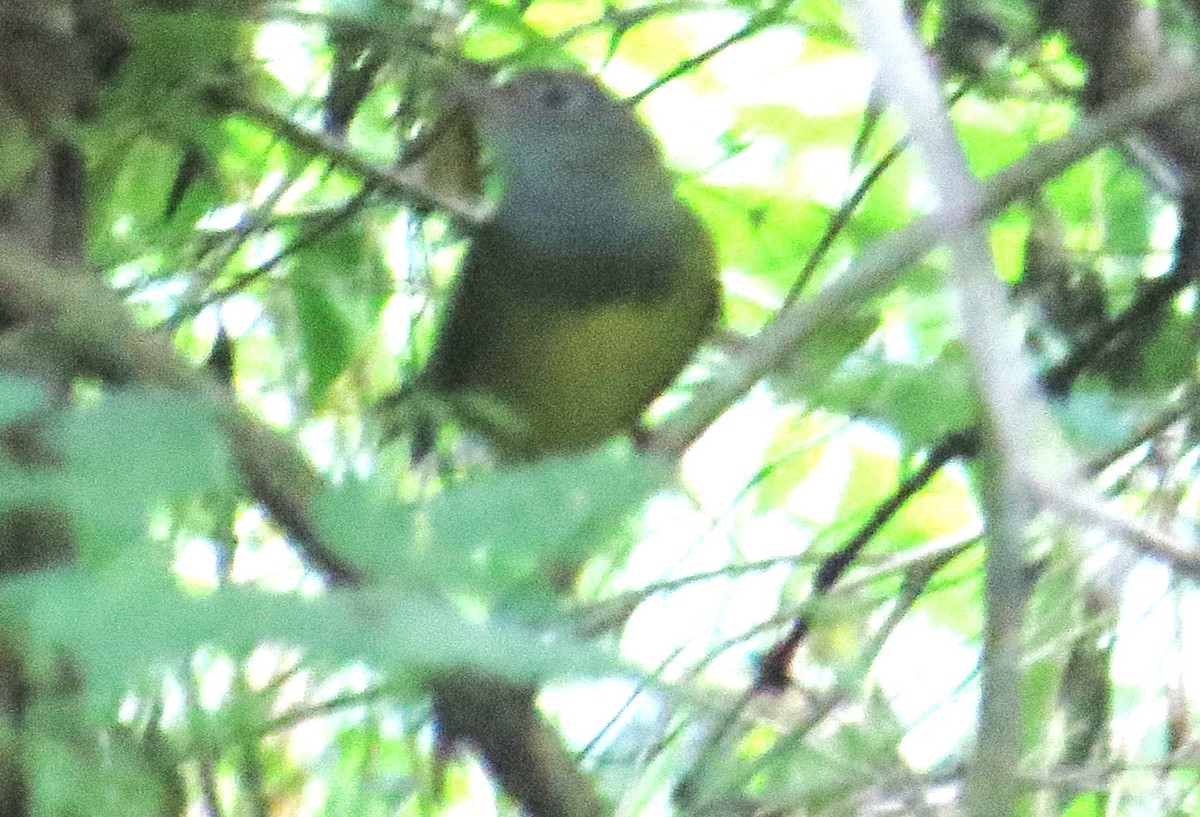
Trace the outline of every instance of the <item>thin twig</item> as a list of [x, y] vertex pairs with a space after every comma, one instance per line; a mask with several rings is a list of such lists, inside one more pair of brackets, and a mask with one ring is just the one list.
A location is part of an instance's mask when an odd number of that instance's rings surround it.
[[774, 4], [754, 15], [739, 29], [731, 35], [713, 46], [680, 62], [658, 75], [653, 82], [641, 91], [630, 97], [631, 103], [635, 104], [671, 81], [695, 70], [733, 45], [745, 40], [782, 19], [792, 0], [777, 0]]
[[[813, 578], [810, 598], [815, 600], [825, 596], [846, 571], [862, 550], [913, 496], [926, 486], [948, 461], [956, 457], [973, 455], [979, 447], [979, 436], [973, 430], [947, 436], [931, 451], [919, 470], [903, 481], [888, 498], [877, 506], [871, 517], [848, 542], [825, 559]], [[797, 616], [788, 635], [768, 651], [759, 662], [755, 688], [763, 690], [780, 690], [791, 684], [790, 667], [797, 650], [809, 631], [811, 624], [807, 613]]]
[[1196, 579], [1200, 579], [1200, 551], [1191, 543], [1186, 545], [1163, 533], [1109, 509], [1088, 495], [1066, 489], [1054, 483], [1034, 482], [1032, 486], [1044, 504], [1055, 509], [1065, 517], [1085, 526], [1102, 528], [1116, 539], [1146, 555], [1166, 563], [1175, 570]]
[[343, 142], [322, 132], [306, 128], [267, 105], [231, 89], [213, 89], [208, 95], [231, 114], [239, 114], [269, 129], [300, 150], [328, 159], [332, 165], [342, 167], [367, 182], [418, 207], [439, 210], [466, 229], [483, 224], [488, 217], [489, 209], [477, 203], [446, 195], [426, 184], [420, 172], [380, 166], [357, 154]]
[[[928, 216], [868, 247], [848, 272], [829, 282], [817, 297], [780, 311], [776, 319], [721, 366], [713, 379], [698, 386], [688, 406], [649, 432], [645, 447], [668, 454], [681, 452], [729, 407], [761, 379], [787, 365], [793, 357], [803, 352], [804, 343], [819, 335], [821, 331], [857, 313], [863, 304], [891, 288], [904, 272], [946, 238], [947, 225], [943, 217]], [[1012, 202], [1030, 194], [1080, 160], [1159, 113], [1200, 96], [1200, 78], [1180, 72], [1165, 72], [1165, 77], [1148, 87], [1124, 96], [1080, 121], [1068, 136], [1033, 147], [1024, 158], [996, 173], [982, 187], [980, 197], [971, 208], [955, 215], [957, 226], [982, 222], [998, 214]]]

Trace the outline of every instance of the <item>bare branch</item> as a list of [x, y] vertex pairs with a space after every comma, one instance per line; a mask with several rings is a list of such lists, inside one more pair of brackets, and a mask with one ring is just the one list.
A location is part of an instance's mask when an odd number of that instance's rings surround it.
[[[712, 380], [699, 386], [689, 406], [652, 430], [647, 439], [647, 448], [676, 456], [756, 383], [803, 354], [804, 344], [829, 326], [857, 313], [863, 304], [892, 288], [906, 271], [946, 238], [944, 216], [927, 216], [868, 248], [852, 268], [832, 282], [812, 301], [794, 303], [779, 314], [759, 335], [723, 364]], [[1080, 160], [1160, 113], [1200, 97], [1200, 79], [1192, 72], [1166, 69], [1156, 83], [1125, 95], [1082, 120], [1068, 136], [1034, 147], [1025, 158], [1003, 169], [986, 181], [973, 208], [955, 214], [958, 227], [992, 218], [1014, 201], [1030, 194]]]

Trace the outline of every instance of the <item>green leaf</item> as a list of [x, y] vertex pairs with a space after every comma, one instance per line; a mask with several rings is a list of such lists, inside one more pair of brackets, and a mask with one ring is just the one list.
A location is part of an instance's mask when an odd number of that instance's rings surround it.
[[872, 541], [873, 550], [898, 551], [935, 542], [967, 537], [981, 529], [982, 523], [970, 486], [958, 473], [942, 471], [915, 495], [908, 500]]
[[830, 401], [830, 395], [837, 392], [829, 387], [841, 377], [836, 372], [843, 367], [851, 353], [860, 348], [878, 327], [878, 317], [868, 312], [864, 312], [836, 321], [825, 322], [789, 363], [788, 368], [772, 379], [785, 397], [801, 396], [813, 401], [837, 408], [836, 400]]
[[1152, 246], [1151, 232], [1158, 209], [1157, 202], [1153, 201], [1143, 175], [1127, 166], [1122, 166], [1116, 169], [1103, 188], [1104, 204], [1107, 212], [1104, 220], [1107, 251], [1115, 255], [1137, 257], [1144, 255]]
[[446, 578], [439, 568], [444, 565], [452, 565], [456, 562], [441, 549], [431, 548], [426, 554], [418, 538], [419, 506], [400, 502], [389, 495], [395, 490], [379, 482], [348, 481], [342, 484], [326, 486], [314, 499], [311, 506], [314, 519], [322, 538], [332, 543], [339, 554], [353, 563], [372, 581], [404, 582], [428, 589], [438, 586], [438, 578]]
[[483, 0], [472, 0], [470, 6], [472, 13], [478, 17], [478, 23], [468, 29], [469, 36], [463, 44], [464, 54], [474, 59], [493, 59], [503, 55], [511, 56], [519, 48], [523, 57], [532, 61], [553, 61], [556, 56], [561, 60], [564, 49], [562, 45], [526, 21], [521, 9], [506, 3]]
[[779, 138], [792, 145], [808, 148], [823, 145], [843, 148], [854, 140], [860, 125], [860, 119], [856, 114], [842, 113], [835, 115], [813, 115], [790, 105], [776, 103], [740, 106], [736, 112], [737, 130], [745, 132], [743, 138], [747, 140], [763, 136]]
[[145, 90], [150, 90], [151, 86], [172, 87], [181, 82], [195, 81], [209, 73], [218, 73], [224, 66], [225, 61], [231, 58], [242, 41], [243, 23], [235, 15], [200, 11], [177, 12], [154, 10], [144, 10], [129, 14], [128, 21], [137, 45], [122, 63], [122, 70], [137, 75], [146, 85]]
[[938, 571], [934, 579], [934, 587], [922, 594], [914, 609], [927, 616], [931, 623], [951, 631], [972, 643], [978, 643], [982, 627], [983, 605], [983, 571], [985, 556], [984, 547], [976, 547], [956, 557]]
[[98, 403], [69, 412], [61, 423], [62, 447], [66, 460], [63, 473], [64, 499], [79, 537], [84, 560], [110, 559], [114, 551], [142, 539], [147, 511], [156, 503], [185, 494], [231, 488], [233, 484], [227, 449], [208, 407], [176, 394], [129, 390], [105, 395]]
[[51, 711], [41, 711], [39, 720], [26, 725], [23, 741], [23, 758], [31, 785], [30, 800], [35, 806], [31, 814], [120, 814], [124, 817], [158, 817], [165, 813], [163, 781], [147, 763], [145, 757], [121, 744], [109, 747], [101, 760], [82, 750], [77, 737], [62, 726], [67, 722], [77, 731], [93, 728], [96, 733], [112, 725], [95, 718], [85, 720], [76, 707], [50, 705]]
[[1115, 450], [1132, 439], [1137, 426], [1154, 408], [1153, 402], [1137, 395], [1122, 396], [1104, 389], [1086, 388], [1086, 382], [1071, 391], [1065, 399], [1053, 401], [1048, 404], [1072, 447], [1085, 456], [1097, 455]]
[[1194, 317], [1171, 310], [1162, 320], [1152, 338], [1142, 348], [1143, 379], [1137, 388], [1142, 391], [1167, 391], [1194, 374], [1196, 364], [1197, 342]]
[[429, 590], [468, 592], [480, 598], [512, 596], [514, 591], [543, 594], [542, 602], [552, 600], [547, 565], [579, 563], [597, 551], [668, 477], [663, 464], [646, 457], [618, 457], [604, 451], [576, 457], [546, 459], [535, 464], [503, 468], [448, 489], [422, 506], [404, 505], [388, 497], [386, 486], [361, 483], [327, 488], [312, 506], [321, 530], [345, 557], [364, 568], [369, 575]]
[[308, 387], [310, 402], [319, 406], [333, 384], [349, 367], [358, 351], [375, 336], [379, 318], [392, 292], [391, 282], [378, 258], [369, 251], [360, 226], [355, 224], [322, 237], [320, 241], [303, 248], [293, 256], [294, 270], [289, 279], [297, 313], [301, 346], [310, 381]]
[[164, 217], [166, 202], [178, 172], [181, 156], [178, 149], [160, 142], [142, 139], [126, 146], [120, 163], [113, 162], [114, 176], [104, 180], [100, 189], [106, 194], [103, 200], [104, 208], [98, 215], [106, 221], [118, 222], [128, 219], [131, 224], [143, 229], [154, 224]]
[[909, 155], [903, 155], [896, 161], [877, 179], [863, 199], [859, 208], [848, 225], [852, 235], [861, 245], [905, 226], [912, 218], [912, 192], [914, 162]]
[[561, 633], [549, 641], [543, 631], [495, 618], [483, 623], [469, 621], [442, 598], [400, 591], [392, 585], [306, 597], [274, 594], [234, 585], [204, 597], [189, 596], [156, 574], [119, 565], [101, 572], [65, 569], [0, 582], [0, 602], [10, 618], [26, 622], [30, 648], [50, 664], [65, 651], [79, 660], [88, 680], [88, 693], [112, 701], [148, 670], [184, 662], [203, 646], [243, 658], [263, 643], [302, 649], [311, 661], [334, 666], [362, 660], [393, 677], [418, 682], [438, 672], [467, 665], [520, 682], [622, 672], [620, 665], [602, 650]]
[[921, 366], [888, 361], [877, 357], [861, 357], [848, 362], [819, 394], [821, 403], [832, 410], [853, 413], [878, 420], [894, 430], [910, 448], [916, 449], [937, 441], [948, 433], [972, 426], [978, 416], [980, 405], [969, 363], [961, 346], [949, 345], [936, 363]]
[[549, 459], [531, 465], [505, 469], [443, 493], [428, 509], [437, 547], [449, 547], [477, 562], [485, 575], [500, 583], [521, 581], [544, 570], [547, 561], [578, 562], [592, 553], [665, 481], [667, 473], [663, 463], [643, 457], [617, 457], [602, 451], [588, 456]]
[[347, 368], [352, 358], [356, 326], [348, 317], [327, 279], [323, 274], [301, 274], [292, 276], [291, 289], [296, 309], [301, 347], [309, 379], [308, 390], [310, 402], [319, 406], [331, 385]]
[[45, 386], [34, 380], [0, 375], [0, 426], [6, 425], [16, 419], [45, 406]]
[[1102, 150], [1069, 168], [1057, 178], [1048, 182], [1044, 189], [1044, 195], [1066, 227], [1068, 239], [1074, 239], [1078, 230], [1092, 231], [1096, 229], [1097, 209], [1099, 205], [1097, 193], [1105, 188], [1115, 162], [1118, 166], [1122, 160], [1109, 150]]
[[768, 511], [783, 506], [793, 491], [807, 479], [824, 459], [829, 438], [838, 424], [821, 414], [804, 413], [786, 418], [779, 426], [768, 450], [768, 469], [762, 473], [755, 492], [756, 503], [761, 510]]
[[967, 96], [955, 109], [955, 124], [965, 153], [973, 171], [981, 177], [986, 177], [1017, 160], [1027, 153], [1034, 140], [1034, 130], [1043, 115], [1032, 106], [998, 106], [977, 101]]
[[[755, 242], [759, 257], [753, 272], [759, 280], [770, 285], [781, 298], [788, 293], [798, 278], [833, 215], [829, 208], [816, 202], [802, 200], [789, 196], [777, 196], [766, 203], [757, 220]], [[844, 242], [835, 242], [833, 249], [815, 270], [808, 284], [808, 291], [814, 291], [822, 282], [833, 266], [830, 262], [845, 253]]]

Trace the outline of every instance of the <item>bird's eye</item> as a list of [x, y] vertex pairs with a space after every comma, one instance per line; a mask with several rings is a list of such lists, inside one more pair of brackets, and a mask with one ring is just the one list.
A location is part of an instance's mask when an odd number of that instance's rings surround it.
[[551, 82], [543, 85], [538, 91], [538, 101], [545, 110], [554, 111], [560, 111], [567, 110], [579, 103], [580, 97], [576, 89], [565, 84], [556, 82]]

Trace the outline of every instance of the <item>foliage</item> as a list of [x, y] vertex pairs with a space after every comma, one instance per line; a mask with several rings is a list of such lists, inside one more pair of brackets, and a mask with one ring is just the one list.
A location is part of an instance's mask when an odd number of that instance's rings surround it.
[[[1195, 565], [1162, 545], [1196, 526], [1196, 277], [1187, 254], [1188, 198], [1161, 180], [1179, 157], [1147, 122], [1130, 120], [1120, 141], [1015, 192], [981, 222], [1009, 310], [984, 326], [1018, 372], [1032, 365], [1048, 392], [1033, 399], [1055, 421], [1028, 453], [1077, 459], [1087, 480], [1050, 487], [1039, 457], [1005, 484], [1005, 432], [1036, 420], [997, 411], [985, 366], [968, 334], [976, 313], [951, 254], [930, 244], [883, 286], [864, 284], [831, 306], [830, 293], [939, 208], [937, 175], [911, 147], [922, 129], [880, 94], [849, 7], [828, 1], [622, 4], [557, 2], [365, 3], [113, 3], [131, 45], [82, 122], [57, 134], [86, 158], [86, 260], [123, 299], [146, 337], [169, 337], [180, 357], [211, 370], [247, 412], [305, 452], [325, 478], [318, 491], [280, 479], [312, 515], [312, 533], [361, 574], [358, 586], [337, 586], [279, 510], [248, 484], [227, 415], [209, 399], [144, 378], [76, 379], [60, 394], [28, 371], [26, 350], [0, 344], [0, 448], [0, 513], [51, 508], [75, 545], [75, 560], [3, 575], [1, 658], [28, 668], [33, 713], [2, 736], [26, 747], [35, 814], [407, 814], [515, 812], [496, 782], [431, 732], [430, 679], [481, 672], [544, 688], [540, 703], [606, 801], [628, 814], [930, 814], [961, 800], [978, 814], [1194, 813], [1194, 590]], [[501, 66], [566, 65], [593, 71], [639, 106], [721, 254], [726, 291], [720, 332], [652, 413], [646, 452], [620, 441], [583, 456], [495, 467], [470, 435], [452, 428], [429, 460], [412, 464], [409, 439], [382, 442], [377, 403], [420, 372], [470, 226], [450, 183], [463, 157], [422, 180], [440, 200], [406, 183], [407, 158], [452, 103], [455, 77], [490, 60]], [[1099, 81], [1099, 49], [1041, 3], [908, 3], [932, 59], [964, 160], [980, 180], [1044, 157], [1037, 147], [1066, 138], [1115, 93]], [[1016, 807], [991, 812], [966, 792], [993, 771], [975, 763], [996, 671], [1016, 678], [1018, 764], [996, 773], [1014, 787]], [[681, 457], [655, 449], [656, 434], [700, 404], [706, 386], [748, 376], [754, 382]], [[1200, 51], [1194, 4], [1164, 1], [1144, 10], [1180, 54]], [[5, 194], [20, 188], [43, 135], [3, 129]], [[1006, 513], [1020, 519], [1016, 597], [993, 596]], [[991, 627], [1011, 611], [1017, 660], [996, 670]], [[584, 569], [566, 600], [543, 577], [548, 560]], [[44, 436], [31, 465], [14, 430], [29, 422]], [[807, 324], [799, 347], [774, 340], [789, 319]], [[937, 234], [945, 244], [974, 228], [965, 216]], [[1167, 161], [1146, 159], [1147, 140]]]

